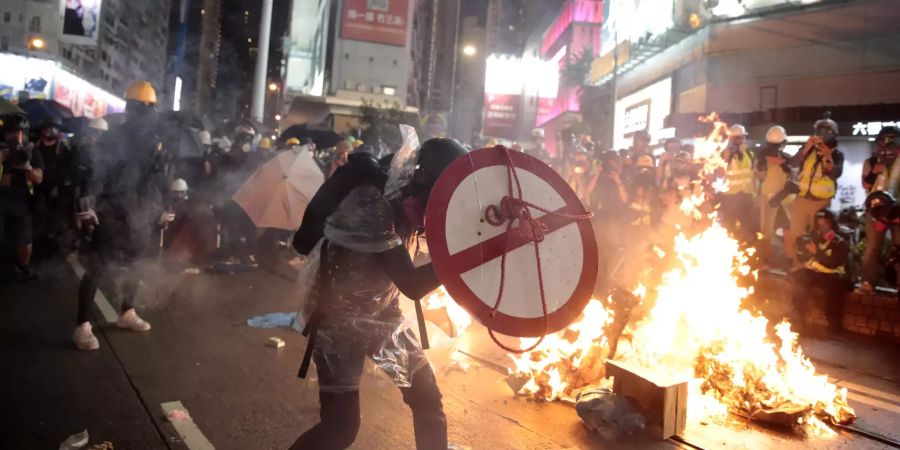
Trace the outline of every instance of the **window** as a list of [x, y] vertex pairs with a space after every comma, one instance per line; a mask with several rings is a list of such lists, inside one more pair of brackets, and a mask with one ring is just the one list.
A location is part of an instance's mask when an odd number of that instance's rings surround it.
[[0, 51], [7, 51], [8, 49], [9, 43], [9, 39], [7, 36], [4, 36], [0, 37]]
[[11, 19], [11, 13], [9, 12], [5, 12], [4, 15], [4, 23], [10, 23]]
[[41, 32], [41, 21], [39, 16], [34, 16], [32, 19], [29, 29], [32, 32], [37, 33]]

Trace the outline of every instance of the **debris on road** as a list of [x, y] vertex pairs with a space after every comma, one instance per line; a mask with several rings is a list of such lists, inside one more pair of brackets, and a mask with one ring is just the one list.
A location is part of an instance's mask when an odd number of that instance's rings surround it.
[[89, 435], [86, 429], [79, 433], [74, 434], [70, 435], [67, 439], [60, 444], [59, 450], [73, 450], [80, 449], [84, 447], [88, 444], [89, 439]]
[[252, 317], [247, 320], [247, 325], [257, 328], [270, 328], [283, 327], [294, 328], [293, 326], [297, 319], [295, 313], [281, 312], [276, 312]]
[[202, 273], [202, 272], [200, 268], [196, 267], [191, 267], [184, 269], [181, 274], [198, 275]]
[[277, 337], [270, 337], [268, 340], [267, 345], [274, 348], [281, 348], [285, 346], [285, 341]]
[[590, 429], [597, 431], [603, 439], [610, 440], [615, 439], [624, 434], [628, 435], [642, 432], [646, 429], [647, 421], [636, 406], [625, 397], [617, 395], [607, 388], [601, 388], [590, 390], [585, 390], [578, 396], [575, 407], [577, 413], [585, 425]]
[[112, 442], [108, 441], [105, 441], [99, 444], [92, 445], [88, 450], [114, 450], [114, 446]]
[[169, 422], [184, 421], [192, 420], [189, 414], [186, 410], [180, 409], [173, 409], [166, 414], [166, 417]]

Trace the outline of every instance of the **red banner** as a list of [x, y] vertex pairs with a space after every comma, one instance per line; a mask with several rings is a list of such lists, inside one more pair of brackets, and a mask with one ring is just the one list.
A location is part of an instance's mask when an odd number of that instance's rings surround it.
[[484, 101], [483, 124], [482, 135], [489, 137], [497, 137], [512, 140], [516, 139], [516, 131], [519, 115], [520, 95], [498, 94], [485, 94]]
[[363, 41], [396, 46], [402, 46], [406, 45], [409, 0], [344, 0], [343, 4], [341, 37], [345, 39]]

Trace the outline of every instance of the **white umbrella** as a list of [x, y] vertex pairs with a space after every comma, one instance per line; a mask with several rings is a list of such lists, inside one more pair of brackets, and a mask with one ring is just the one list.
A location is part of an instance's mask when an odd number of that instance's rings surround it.
[[310, 201], [324, 181], [324, 175], [316, 164], [310, 151], [305, 146], [279, 152], [271, 159], [263, 164], [243, 185], [233, 197], [234, 201], [243, 208], [256, 226], [262, 228], [273, 228], [293, 231], [299, 228], [305, 210]]

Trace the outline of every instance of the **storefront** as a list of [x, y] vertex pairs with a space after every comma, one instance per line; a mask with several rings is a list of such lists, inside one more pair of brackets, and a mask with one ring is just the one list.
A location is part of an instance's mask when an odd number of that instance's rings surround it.
[[5, 68], [0, 73], [0, 97], [13, 101], [20, 101], [33, 98], [54, 100], [71, 109], [74, 115], [94, 118], [124, 111], [125, 101], [64, 69], [60, 64], [53, 61], [10, 54], [0, 54], [0, 67]]

